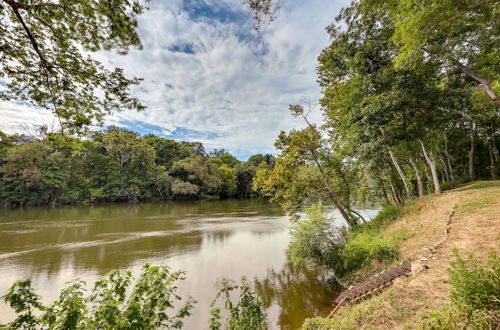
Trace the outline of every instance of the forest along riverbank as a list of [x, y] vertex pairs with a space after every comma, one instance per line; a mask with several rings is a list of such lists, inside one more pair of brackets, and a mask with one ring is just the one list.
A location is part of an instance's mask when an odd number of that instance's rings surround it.
[[[290, 222], [282, 210], [261, 199], [241, 200], [228, 200], [192, 201], [181, 201], [161, 203], [115, 204], [87, 206], [66, 206], [55, 208], [0, 209], [0, 268], [2, 272], [0, 294], [3, 295], [13, 282], [22, 278], [30, 278], [37, 292], [42, 295], [44, 304], [53, 301], [67, 281], [79, 277], [91, 284], [113, 269], [131, 269], [137, 274], [144, 263], [165, 264], [175, 269], [187, 270], [187, 280], [181, 283], [179, 294], [183, 297], [191, 296], [198, 301], [191, 317], [186, 320], [186, 328], [207, 328], [209, 314], [209, 306], [216, 293], [215, 282], [223, 277], [239, 280], [243, 275], [255, 286], [267, 309], [271, 327], [299, 327], [305, 318], [317, 315], [331, 304], [336, 292], [326, 284], [326, 275], [318, 269], [290, 266], [287, 261], [286, 252], [289, 240], [288, 230]], [[3, 322], [11, 320], [15, 314], [2, 302], [0, 308]]]

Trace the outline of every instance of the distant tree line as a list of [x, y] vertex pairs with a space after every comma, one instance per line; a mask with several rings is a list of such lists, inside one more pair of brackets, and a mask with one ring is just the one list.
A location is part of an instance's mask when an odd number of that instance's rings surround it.
[[0, 131], [0, 206], [48, 205], [118, 201], [136, 201], [154, 199], [180, 199], [225, 198], [231, 197], [248, 198], [257, 195], [252, 186], [257, 167], [261, 164], [272, 169], [274, 165], [274, 157], [270, 155], [252, 155], [246, 163], [240, 161], [223, 149], [206, 152], [202, 143], [172, 140], [149, 134], [143, 136], [127, 129], [111, 126], [105, 130], [90, 132], [82, 138], [43, 131], [40, 138], [36, 138], [21, 134], [8, 135]]

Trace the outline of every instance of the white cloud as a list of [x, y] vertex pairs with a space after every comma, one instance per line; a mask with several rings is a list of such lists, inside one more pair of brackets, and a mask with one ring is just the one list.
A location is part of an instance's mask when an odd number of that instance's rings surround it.
[[36, 127], [42, 126], [46, 126], [51, 129], [57, 130], [59, 126], [57, 120], [50, 111], [45, 110], [29, 106], [23, 103], [11, 102], [0, 102], [0, 130], [1, 130], [9, 134], [18, 133], [33, 133], [36, 129]]
[[[273, 143], [280, 130], [287, 130], [298, 125], [288, 115], [288, 104], [300, 101], [304, 97], [317, 100], [321, 94], [316, 82], [317, 56], [328, 43], [328, 36], [323, 28], [332, 22], [342, 6], [348, 5], [348, 0], [336, 1], [312, 0], [308, 1], [288, 0], [277, 20], [258, 34], [252, 30], [252, 21], [215, 20], [208, 18], [196, 18], [184, 8], [181, 0], [176, 1], [151, 1], [150, 8], [140, 20], [140, 33], [145, 48], [141, 51], [132, 51], [126, 56], [119, 56], [112, 53], [100, 53], [95, 56], [109, 66], [122, 66], [128, 75], [143, 77], [144, 81], [134, 93], [149, 107], [144, 113], [128, 112], [117, 113], [107, 118], [106, 124], [143, 124], [156, 125], [158, 133], [172, 132], [179, 128], [210, 133], [213, 138], [198, 139], [206, 144], [207, 148], [224, 148], [239, 155], [274, 151]], [[5, 112], [7, 105], [0, 103], [0, 129], [13, 131], [18, 128], [20, 123], [30, 124], [48, 120], [50, 113], [33, 115], [33, 110], [14, 108], [17, 113]], [[232, 8], [240, 17], [242, 13], [239, 0], [202, 0], [205, 4], [220, 8]], [[172, 51], [172, 46], [187, 46], [193, 50], [193, 54]], [[317, 110], [313, 115], [317, 122], [321, 117]]]

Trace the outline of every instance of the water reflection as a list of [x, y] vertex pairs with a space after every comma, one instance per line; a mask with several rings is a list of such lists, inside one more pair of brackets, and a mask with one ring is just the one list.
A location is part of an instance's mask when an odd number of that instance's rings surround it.
[[[309, 317], [318, 316], [324, 313], [325, 309], [329, 309], [333, 302], [334, 298], [340, 289], [338, 286], [328, 286], [326, 273], [320, 272], [316, 270], [286, 264], [281, 270], [270, 270], [264, 279], [255, 281], [255, 287], [266, 308], [275, 306], [279, 312], [277, 323], [281, 329], [294, 329], [300, 327], [305, 317]], [[323, 291], [318, 290], [320, 287]]]
[[[300, 325], [303, 319], [316, 314], [331, 302], [335, 289], [326, 286], [322, 272], [302, 267], [289, 267], [285, 253], [289, 241], [288, 230], [289, 222], [282, 211], [262, 200], [227, 200], [223, 201], [204, 201], [128, 204], [115, 204], [50, 208], [33, 208], [9, 210], [0, 210], [0, 295], [4, 294], [10, 285], [19, 278], [30, 278], [46, 304], [53, 300], [68, 280], [78, 277], [91, 283], [113, 269], [131, 269], [137, 273], [144, 263], [166, 264], [175, 269], [187, 270], [187, 280], [179, 287], [182, 296], [192, 295], [198, 302], [193, 315], [186, 324], [187, 329], [207, 329], [209, 314], [209, 305], [215, 294], [214, 282], [223, 277], [237, 279], [245, 276], [254, 282], [265, 303], [273, 327], [294, 328]], [[1, 302], [0, 309], [1, 320], [5, 321], [13, 317], [12, 312]]]

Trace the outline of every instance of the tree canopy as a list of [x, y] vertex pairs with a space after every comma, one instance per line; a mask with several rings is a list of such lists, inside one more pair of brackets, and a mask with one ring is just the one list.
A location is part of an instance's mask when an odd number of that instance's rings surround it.
[[63, 129], [78, 131], [95, 122], [100, 123], [106, 114], [127, 109], [144, 110], [142, 103], [130, 94], [132, 87], [140, 82], [140, 78], [126, 78], [122, 68], [108, 69], [91, 56], [91, 52], [116, 50], [118, 54], [126, 54], [130, 48], [142, 49], [141, 41], [137, 33], [137, 18], [145, 9], [144, 2], [139, 0], [89, 1], [80, 0], [46, 1], [0, 0], [0, 78], [6, 82], [7, 88], [0, 91], [0, 98], [6, 100], [16, 99], [52, 111], [59, 119]]
[[[206, 155], [203, 145], [198, 142], [177, 141], [152, 135], [142, 136], [129, 130], [112, 126], [104, 130], [90, 132], [82, 138], [56, 133], [46, 133], [38, 138], [29, 138], [28, 136], [0, 134], [0, 204], [4, 206], [48, 205], [110, 201], [136, 201], [154, 199], [198, 199], [206, 197], [216, 197], [220, 198], [237, 197], [246, 198], [258, 195], [252, 187], [257, 168], [253, 157], [251, 161], [241, 162], [225, 150], [216, 150]], [[269, 161], [274, 162], [273, 157], [269, 156]]]

